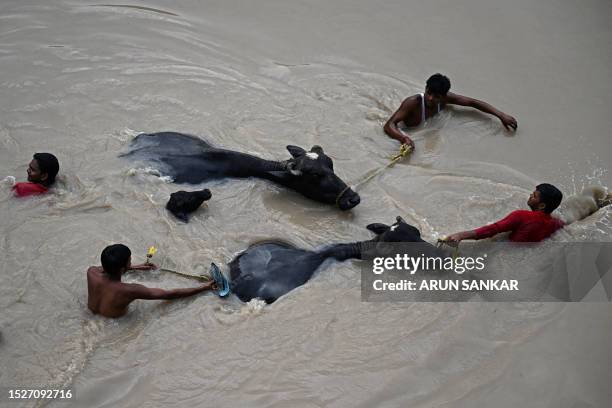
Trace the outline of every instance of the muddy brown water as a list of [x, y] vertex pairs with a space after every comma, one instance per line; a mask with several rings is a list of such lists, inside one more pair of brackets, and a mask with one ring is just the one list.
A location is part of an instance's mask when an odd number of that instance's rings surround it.
[[[204, 272], [211, 260], [223, 265], [251, 242], [273, 237], [305, 247], [370, 238], [366, 223], [391, 222], [398, 214], [421, 229], [427, 240], [492, 221], [524, 205], [535, 183], [551, 182], [570, 195], [589, 183], [611, 186], [609, 126], [611, 3], [604, 1], [402, 1], [193, 1], [99, 4], [77, 1], [7, 1], [0, 3], [0, 178], [12, 175], [22, 180], [33, 152], [54, 151], [61, 161], [61, 178], [52, 195], [34, 199], [16, 200], [5, 185], [0, 190], [0, 387], [48, 386], [73, 388], [77, 396], [71, 403], [49, 402], [50, 406], [115, 407], [149, 406], [358, 407], [600, 407], [609, 404], [612, 331], [609, 303], [560, 304], [524, 303], [365, 303], [360, 300], [359, 262], [330, 263], [312, 281], [270, 306], [205, 295], [173, 302], [135, 302], [126, 317], [111, 322], [87, 312], [85, 272], [105, 245], [119, 241], [130, 246], [137, 261], [151, 244], [159, 247], [158, 263], [194, 273]], [[519, 131], [507, 134], [497, 120], [470, 110], [450, 109], [413, 133], [418, 152], [360, 189], [362, 204], [345, 214], [260, 180], [232, 180], [207, 183], [214, 198], [186, 224], [176, 222], [162, 207], [176, 186], [117, 156], [137, 133], [170, 130], [200, 135], [215, 145], [275, 158], [289, 157], [284, 145], [321, 145], [334, 160], [337, 173], [350, 182], [385, 164], [398, 145], [382, 133], [382, 124], [405, 97], [421, 91], [426, 78], [438, 70], [450, 76], [454, 91], [485, 100], [518, 119]], [[610, 210], [605, 210], [554, 235], [553, 241], [611, 241]], [[155, 272], [132, 274], [128, 280], [166, 288], [195, 284], [182, 278]], [[22, 400], [22, 406], [47, 405]]]

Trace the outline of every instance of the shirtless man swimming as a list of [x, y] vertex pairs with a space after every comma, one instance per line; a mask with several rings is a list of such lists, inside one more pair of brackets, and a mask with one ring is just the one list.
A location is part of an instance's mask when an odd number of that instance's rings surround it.
[[449, 92], [451, 84], [449, 79], [445, 76], [438, 73], [431, 76], [427, 81], [424, 93], [411, 96], [404, 100], [397, 111], [391, 116], [384, 126], [384, 131], [388, 136], [414, 148], [414, 143], [409, 136], [398, 128], [398, 123], [403, 122], [408, 127], [415, 127], [423, 123], [429, 118], [434, 116], [448, 105], [468, 106], [498, 117], [507, 130], [517, 130], [517, 122], [515, 118], [498, 110], [489, 104], [479, 100]]
[[199, 287], [167, 290], [154, 288], [149, 288], [139, 284], [121, 282], [121, 276], [128, 270], [151, 270], [157, 267], [152, 264], [131, 265], [131, 250], [123, 244], [115, 244], [105, 248], [101, 255], [102, 267], [96, 266], [90, 267], [87, 272], [88, 294], [88, 308], [95, 314], [99, 314], [105, 317], [114, 318], [123, 316], [127, 312], [128, 304], [137, 299], [156, 299], [163, 300], [176, 299], [191, 296], [209, 290], [214, 290], [218, 287], [214, 281], [208, 282]]

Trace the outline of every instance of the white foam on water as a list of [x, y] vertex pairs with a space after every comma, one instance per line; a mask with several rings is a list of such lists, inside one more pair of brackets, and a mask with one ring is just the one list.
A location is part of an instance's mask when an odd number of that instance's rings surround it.
[[1, 185], [6, 186], [12, 187], [13, 186], [16, 184], [16, 178], [13, 176], [8, 176], [3, 179], [0, 182]]
[[243, 306], [240, 310], [240, 314], [245, 315], [256, 315], [261, 313], [264, 309], [266, 305], [267, 305], [265, 301], [261, 299], [256, 298], [251, 300], [245, 304]]
[[173, 181], [172, 177], [168, 176], [162, 176], [161, 172], [155, 168], [149, 167], [142, 168], [131, 168], [127, 170], [125, 174], [130, 177], [137, 176], [150, 175], [155, 176], [158, 181], [165, 183], [172, 183]]
[[126, 143], [130, 141], [140, 134], [145, 133], [143, 132], [128, 128], [124, 128], [114, 133], [111, 136], [117, 140], [122, 141], [120, 142]]

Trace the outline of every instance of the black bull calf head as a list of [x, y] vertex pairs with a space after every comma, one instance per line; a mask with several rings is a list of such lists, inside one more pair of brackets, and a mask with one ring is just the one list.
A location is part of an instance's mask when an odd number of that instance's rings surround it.
[[372, 241], [375, 242], [425, 242], [421, 237], [420, 232], [417, 228], [405, 222], [405, 220], [400, 216], [396, 216], [396, 223], [389, 225], [378, 223], [374, 223], [367, 225], [367, 229], [373, 232], [377, 235]]
[[288, 161], [286, 165], [290, 175], [296, 178], [296, 190], [300, 191], [303, 195], [316, 201], [333, 204], [337, 205], [341, 210], [347, 210], [352, 208], [360, 203], [360, 196], [348, 186], [334, 172], [332, 159], [324, 153], [322, 147], [316, 145], [308, 152], [298, 146], [288, 145], [287, 149], [293, 158]]

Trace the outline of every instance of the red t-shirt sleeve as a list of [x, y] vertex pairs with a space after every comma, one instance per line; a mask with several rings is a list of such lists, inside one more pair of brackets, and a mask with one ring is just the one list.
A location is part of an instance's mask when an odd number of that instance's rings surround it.
[[48, 190], [47, 188], [40, 184], [29, 182], [21, 182], [15, 184], [12, 188], [16, 196], [20, 197], [24, 197], [34, 195], [42, 194], [47, 192]]
[[495, 235], [503, 232], [512, 231], [517, 228], [521, 221], [521, 212], [522, 211], [518, 210], [511, 213], [500, 221], [478, 228], [475, 231], [476, 235], [475, 239], [481, 239], [491, 237]]

